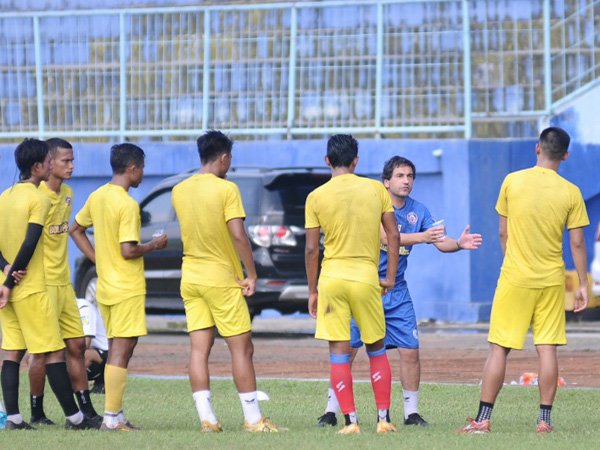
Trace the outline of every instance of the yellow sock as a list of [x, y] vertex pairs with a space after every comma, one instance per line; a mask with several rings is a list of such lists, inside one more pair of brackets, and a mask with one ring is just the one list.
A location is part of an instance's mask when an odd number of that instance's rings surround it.
[[104, 374], [105, 382], [105, 411], [117, 413], [123, 409], [123, 401], [127, 380], [128, 373], [127, 369], [112, 365], [106, 364]]

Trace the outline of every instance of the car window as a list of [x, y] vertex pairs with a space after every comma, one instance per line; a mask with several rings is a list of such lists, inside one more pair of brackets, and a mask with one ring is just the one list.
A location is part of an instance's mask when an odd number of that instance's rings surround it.
[[143, 205], [141, 213], [142, 221], [142, 225], [150, 225], [156, 223], [161, 223], [168, 222], [171, 218], [171, 190], [167, 190], [160, 192], [151, 198], [148, 202]]
[[236, 184], [240, 191], [244, 208], [247, 215], [252, 214], [258, 214], [260, 202], [260, 194], [261, 184], [259, 178], [242, 178], [244, 177], [236, 178], [232, 177], [228, 179]]
[[265, 199], [265, 210], [269, 211], [278, 210], [283, 210], [285, 214], [304, 214], [305, 204], [308, 194], [331, 178], [329, 175], [311, 174], [285, 174], [276, 178], [267, 186], [268, 194]]

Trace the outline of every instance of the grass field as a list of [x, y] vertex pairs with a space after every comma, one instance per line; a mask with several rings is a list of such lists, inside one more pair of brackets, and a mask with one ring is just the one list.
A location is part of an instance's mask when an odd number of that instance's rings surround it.
[[[534, 427], [537, 410], [537, 388], [507, 386], [502, 392], [492, 421], [492, 432], [488, 435], [456, 435], [454, 430], [464, 424], [466, 416], [475, 414], [478, 403], [479, 388], [475, 386], [437, 385], [423, 385], [421, 396], [421, 411], [431, 424], [429, 428], [404, 427], [401, 423], [401, 391], [395, 382], [392, 418], [399, 426], [399, 433], [379, 436], [375, 432], [375, 417], [373, 399], [369, 383], [357, 383], [355, 389], [359, 418], [363, 433], [358, 436], [338, 436], [333, 428], [319, 429], [314, 425], [324, 406], [327, 384], [322, 382], [259, 380], [259, 388], [270, 395], [271, 401], [261, 403], [262, 411], [276, 422], [289, 428], [287, 433], [253, 435], [242, 431], [242, 413], [237, 394], [231, 381], [213, 381], [213, 405], [225, 431], [220, 434], [203, 434], [198, 431], [198, 422], [187, 381], [131, 378], [129, 382], [126, 400], [126, 411], [130, 420], [144, 429], [138, 433], [110, 433], [94, 431], [67, 431], [59, 427], [46, 427], [34, 432], [0, 432], [0, 449], [84, 449], [89, 450], [198, 448], [245, 449], [321, 449], [338, 447], [362, 449], [387, 447], [416, 449], [515, 448], [599, 448], [600, 437], [597, 412], [600, 402], [600, 391], [568, 388], [559, 391], [553, 417], [556, 431], [549, 435], [536, 435]], [[46, 408], [48, 416], [62, 424], [64, 419], [47, 385]], [[21, 380], [21, 407], [26, 416], [29, 411], [26, 379]], [[104, 396], [94, 395], [93, 399], [98, 409], [102, 409]]]

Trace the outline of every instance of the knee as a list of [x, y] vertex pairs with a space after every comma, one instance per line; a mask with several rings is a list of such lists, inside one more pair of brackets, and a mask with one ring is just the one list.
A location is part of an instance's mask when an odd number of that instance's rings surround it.
[[84, 358], [85, 350], [85, 341], [82, 339], [74, 339], [68, 341], [67, 346], [68, 352], [68, 356], [73, 358], [80, 359]]

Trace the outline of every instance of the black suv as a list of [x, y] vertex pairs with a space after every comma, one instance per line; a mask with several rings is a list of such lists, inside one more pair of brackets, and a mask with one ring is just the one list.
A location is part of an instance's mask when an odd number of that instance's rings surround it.
[[[307, 311], [308, 290], [304, 262], [305, 232], [304, 223], [305, 199], [310, 192], [330, 179], [330, 172], [323, 168], [260, 168], [234, 167], [228, 172], [227, 179], [237, 184], [241, 193], [246, 214], [245, 224], [252, 247], [258, 278], [256, 294], [247, 299], [252, 317], [267, 308], [274, 308], [282, 312]], [[141, 238], [143, 242], [150, 240], [153, 233], [163, 229], [169, 237], [167, 248], [144, 255], [147, 290], [146, 305], [147, 310], [164, 310], [183, 311], [183, 303], [180, 296], [182, 245], [179, 225], [171, 203], [171, 190], [178, 183], [196, 172], [195, 170], [166, 178], [153, 188], [140, 204], [142, 221]], [[75, 289], [79, 297], [95, 297], [97, 275], [93, 264], [86, 257], [80, 257], [76, 263]]]

